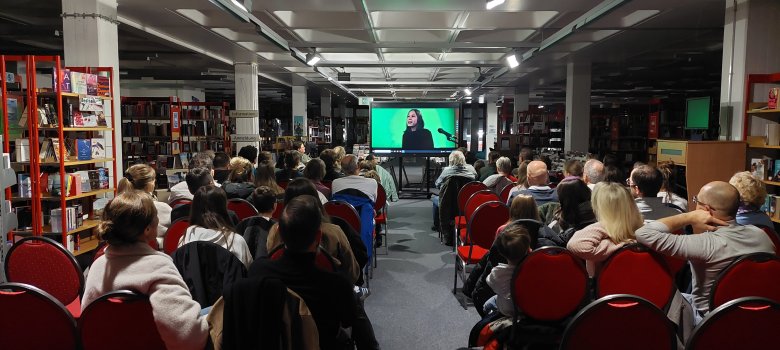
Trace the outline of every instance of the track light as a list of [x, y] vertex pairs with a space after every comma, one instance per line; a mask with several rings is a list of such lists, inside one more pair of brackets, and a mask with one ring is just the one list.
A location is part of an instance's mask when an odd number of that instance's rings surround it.
[[490, 10], [504, 3], [506, 1], [504, 0], [487, 0], [486, 7], [486, 9]]
[[465, 95], [468, 96], [469, 96], [473, 93], [472, 92], [469, 88], [466, 88], [463, 90]]
[[518, 61], [516, 53], [513, 52], [513, 53], [506, 57], [506, 60], [510, 68], [511, 69], [515, 68], [519, 66], [519, 61]]
[[314, 53], [310, 53], [306, 55], [306, 63], [307, 65], [312, 66], [316, 65], [321, 59], [319, 56]]
[[539, 106], [538, 104], [538, 109], [543, 109], [544, 107], [544, 105], [540, 104]]
[[485, 95], [481, 95], [478, 97], [478, 101], [480, 104], [484, 104], [485, 102]]

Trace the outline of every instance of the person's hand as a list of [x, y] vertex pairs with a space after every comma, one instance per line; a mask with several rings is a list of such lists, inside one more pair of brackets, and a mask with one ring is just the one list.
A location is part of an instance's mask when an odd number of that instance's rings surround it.
[[712, 231], [716, 230], [719, 226], [728, 226], [728, 223], [722, 220], [713, 217], [710, 211], [702, 209], [698, 209], [687, 213], [688, 219], [688, 224], [706, 231]]

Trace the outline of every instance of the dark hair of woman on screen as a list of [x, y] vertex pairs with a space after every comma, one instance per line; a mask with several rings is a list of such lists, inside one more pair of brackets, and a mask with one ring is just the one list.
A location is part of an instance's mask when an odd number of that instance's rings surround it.
[[406, 124], [406, 129], [404, 132], [402, 142], [402, 148], [408, 150], [433, 150], [433, 138], [431, 132], [423, 127], [425, 124], [421, 112], [417, 109], [412, 109], [407, 113]]

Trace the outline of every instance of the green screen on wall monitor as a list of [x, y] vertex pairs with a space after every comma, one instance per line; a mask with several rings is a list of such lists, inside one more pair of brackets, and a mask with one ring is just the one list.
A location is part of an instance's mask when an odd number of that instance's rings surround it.
[[700, 97], [698, 98], [690, 98], [686, 100], [686, 114], [685, 129], [706, 129], [709, 127], [710, 113], [710, 97]]

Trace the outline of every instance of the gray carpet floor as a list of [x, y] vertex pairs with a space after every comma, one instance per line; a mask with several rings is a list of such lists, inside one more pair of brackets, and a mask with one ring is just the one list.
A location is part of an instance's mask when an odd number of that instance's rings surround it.
[[408, 349], [413, 346], [429, 349], [457, 349], [467, 346], [469, 329], [480, 319], [473, 307], [464, 311], [452, 293], [454, 257], [451, 248], [440, 244], [437, 233], [430, 230], [432, 224], [431, 201], [424, 199], [403, 199], [391, 204], [389, 211], [389, 254], [385, 255], [384, 246], [378, 250], [378, 266], [374, 271], [374, 277], [371, 281], [371, 295], [365, 300], [365, 308], [373, 324], [379, 342], [383, 350]]

